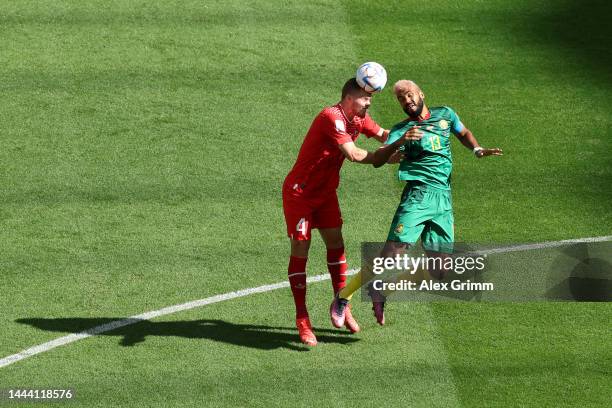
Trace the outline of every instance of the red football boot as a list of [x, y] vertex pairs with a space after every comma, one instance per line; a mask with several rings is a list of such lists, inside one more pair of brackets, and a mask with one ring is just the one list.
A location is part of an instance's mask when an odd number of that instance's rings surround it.
[[309, 346], [317, 346], [317, 340], [312, 330], [312, 327], [308, 317], [296, 319], [296, 324], [301, 342]]

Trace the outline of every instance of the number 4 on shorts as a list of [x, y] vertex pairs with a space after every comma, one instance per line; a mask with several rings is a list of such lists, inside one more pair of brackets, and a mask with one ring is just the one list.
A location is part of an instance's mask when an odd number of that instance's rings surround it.
[[305, 218], [301, 218], [297, 224], [296, 226], [296, 230], [300, 232], [303, 236], [306, 236], [308, 228], [308, 221], [305, 220]]

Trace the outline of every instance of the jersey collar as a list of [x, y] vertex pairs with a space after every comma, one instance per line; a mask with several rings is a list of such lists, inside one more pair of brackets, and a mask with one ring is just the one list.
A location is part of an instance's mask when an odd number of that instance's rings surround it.
[[348, 123], [353, 124], [353, 121], [356, 118], [354, 117], [353, 116], [353, 120], [350, 120], [349, 120], [342, 107], [340, 103], [339, 103], [335, 106], [337, 106]]
[[[431, 117], [431, 111], [428, 111], [427, 115], [423, 118], [422, 119], [418, 118], [415, 120], [420, 123], [421, 122], [427, 120]], [[410, 117], [408, 117], [408, 120], [411, 121], [416, 121]]]

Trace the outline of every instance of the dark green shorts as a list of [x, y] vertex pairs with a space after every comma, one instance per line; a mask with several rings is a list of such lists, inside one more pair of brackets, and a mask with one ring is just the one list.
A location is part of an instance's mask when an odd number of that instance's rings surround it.
[[423, 184], [408, 182], [403, 191], [400, 203], [394, 216], [388, 236], [387, 241], [401, 242], [415, 245], [420, 236], [423, 247], [427, 250], [452, 254], [454, 238], [454, 219], [453, 215], [451, 191], [440, 189]]

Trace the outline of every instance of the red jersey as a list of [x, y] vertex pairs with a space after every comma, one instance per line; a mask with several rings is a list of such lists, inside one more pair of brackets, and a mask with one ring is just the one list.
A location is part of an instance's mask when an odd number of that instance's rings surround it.
[[339, 104], [324, 109], [317, 115], [305, 137], [294, 166], [285, 179], [284, 188], [290, 188], [294, 190], [302, 190], [306, 196], [317, 196], [334, 190], [338, 187], [340, 170], [345, 157], [338, 145], [355, 141], [361, 132], [368, 137], [376, 136], [381, 128], [368, 114], [363, 118], [355, 116], [352, 121], [348, 120]]

